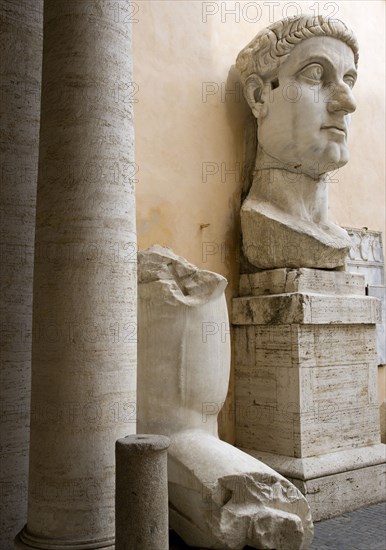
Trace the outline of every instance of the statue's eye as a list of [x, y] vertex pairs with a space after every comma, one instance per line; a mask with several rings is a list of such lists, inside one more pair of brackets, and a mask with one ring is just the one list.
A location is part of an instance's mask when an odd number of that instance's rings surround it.
[[305, 77], [311, 80], [316, 81], [321, 81], [324, 71], [323, 66], [317, 63], [314, 63], [309, 65], [302, 70], [300, 74]]
[[345, 75], [343, 80], [351, 89], [353, 88], [356, 81], [355, 77], [351, 75]]

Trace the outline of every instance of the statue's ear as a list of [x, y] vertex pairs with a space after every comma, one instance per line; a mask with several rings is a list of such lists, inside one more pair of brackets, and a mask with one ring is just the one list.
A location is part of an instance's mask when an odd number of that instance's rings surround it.
[[259, 120], [265, 117], [268, 111], [268, 107], [266, 103], [263, 98], [264, 84], [263, 80], [256, 74], [251, 74], [246, 80], [244, 87], [244, 95], [255, 117]]

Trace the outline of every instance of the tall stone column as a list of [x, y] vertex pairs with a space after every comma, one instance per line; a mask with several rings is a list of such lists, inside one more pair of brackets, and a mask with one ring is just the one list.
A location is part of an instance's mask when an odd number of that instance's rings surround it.
[[46, 0], [44, 11], [44, 30], [41, 123], [37, 201], [34, 284], [30, 462], [27, 524], [16, 540], [17, 548], [71, 549], [112, 548], [114, 543], [114, 517], [115, 441], [135, 431], [136, 343], [136, 263], [135, 212], [133, 173], [133, 94], [131, 52], [130, 4], [121, 2], [119, 16], [102, 1], [61, 2]]
[[14, 536], [26, 522], [27, 504], [31, 351], [33, 254], [40, 112], [40, 86], [42, 57], [43, 1], [27, 2], [23, 0], [0, 0], [0, 22], [1, 30], [0, 53], [0, 159], [0, 356], [0, 548], [7, 550], [12, 549]]

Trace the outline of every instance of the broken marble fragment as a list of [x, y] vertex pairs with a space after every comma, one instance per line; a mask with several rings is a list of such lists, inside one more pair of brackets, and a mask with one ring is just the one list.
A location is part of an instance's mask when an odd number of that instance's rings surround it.
[[139, 331], [138, 335], [138, 432], [162, 434], [170, 436], [171, 444], [168, 450], [168, 469], [170, 525], [189, 545], [210, 548], [240, 550], [246, 545], [260, 549], [295, 550], [308, 548], [312, 540], [313, 528], [309, 507], [303, 495], [286, 479], [264, 464], [218, 438], [217, 415], [226, 398], [230, 369], [230, 343], [221, 327], [228, 327], [229, 320], [224, 292], [227, 283], [225, 278], [215, 273], [199, 269], [167, 248], [154, 246], [138, 254]]

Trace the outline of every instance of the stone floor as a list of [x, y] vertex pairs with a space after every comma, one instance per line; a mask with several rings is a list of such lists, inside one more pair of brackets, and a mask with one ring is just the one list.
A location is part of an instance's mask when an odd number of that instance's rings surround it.
[[368, 506], [332, 519], [319, 522], [315, 524], [315, 536], [310, 550], [386, 550], [386, 502]]
[[[368, 506], [332, 519], [315, 523], [315, 536], [310, 550], [386, 550], [386, 502], [379, 504]], [[187, 550], [191, 548], [183, 543], [176, 534], [171, 532], [169, 550]]]

